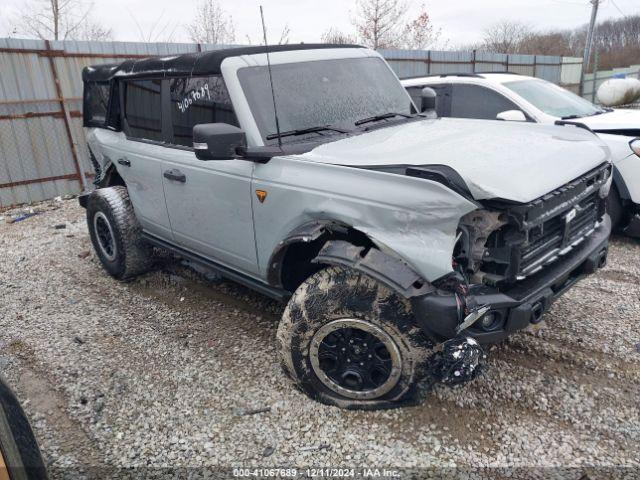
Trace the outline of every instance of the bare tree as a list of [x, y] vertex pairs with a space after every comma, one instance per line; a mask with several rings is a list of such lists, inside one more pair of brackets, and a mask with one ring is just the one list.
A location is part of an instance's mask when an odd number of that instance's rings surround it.
[[[530, 28], [518, 24], [514, 26], [508, 22], [502, 22], [501, 27], [490, 29], [491, 35], [485, 35], [484, 43], [474, 48], [479, 48], [504, 53], [516, 53], [546, 55], [582, 56], [587, 34], [587, 24], [574, 29], [543, 31], [536, 31]], [[610, 19], [600, 22], [597, 26], [594, 42], [594, 49], [598, 54], [598, 68], [603, 69], [608, 69], [636, 64], [640, 56], [640, 14], [617, 19]]]
[[424, 4], [420, 6], [417, 17], [406, 20], [411, 6], [411, 0], [357, 0], [356, 16], [354, 23], [359, 39], [365, 44], [375, 49], [388, 48], [426, 49], [434, 46], [441, 38], [441, 29], [435, 27]]
[[[289, 38], [291, 31], [289, 25], [285, 24], [281, 31], [279, 35], [279, 39], [277, 43], [281, 45], [291, 43]], [[254, 45], [254, 40], [252, 39], [250, 35], [246, 34], [245, 39], [246, 44], [250, 45]], [[263, 43], [263, 39], [261, 36], [255, 44], [261, 44]], [[269, 40], [269, 44], [274, 44], [272, 40]]]
[[357, 43], [357, 38], [353, 35], [347, 34], [340, 31], [332, 27], [327, 30], [322, 34], [321, 39], [322, 43], [341, 45], [349, 44], [353, 44]]
[[[406, 23], [402, 35], [400, 45], [402, 48], [419, 50], [424, 50], [433, 47], [436, 43], [440, 41], [442, 31], [434, 26], [424, 4], [421, 6], [419, 15], [415, 18]], [[440, 47], [445, 48], [444, 45]]]
[[68, 39], [81, 40], [109, 40], [112, 36], [112, 30], [103, 26], [92, 18], [93, 3], [88, 3], [81, 0], [31, 0], [23, 7], [23, 12], [16, 20], [16, 33], [35, 36], [42, 39], [64, 40]]
[[373, 49], [386, 48], [394, 48], [400, 43], [403, 20], [408, 6], [404, 0], [357, 0], [356, 16], [354, 23], [359, 37], [362, 42]]
[[187, 31], [192, 41], [198, 43], [227, 44], [235, 43], [235, 28], [232, 17], [226, 13], [217, 0], [201, 0], [196, 10], [196, 15], [192, 22], [186, 26]]
[[282, 30], [280, 36], [278, 43], [280, 45], [284, 45], [289, 44], [289, 36], [291, 32], [291, 31], [288, 24], [285, 24], [285, 25]]
[[518, 53], [522, 47], [534, 32], [531, 27], [522, 23], [505, 20], [496, 23], [484, 31], [483, 41], [480, 48], [483, 50], [500, 53]]
[[165, 10], [162, 11], [155, 21], [148, 26], [148, 28], [143, 28], [143, 27], [129, 9], [128, 11], [130, 16], [138, 30], [140, 41], [149, 43], [150, 42], [173, 42], [175, 34], [179, 24], [174, 22], [170, 19], [164, 20]]

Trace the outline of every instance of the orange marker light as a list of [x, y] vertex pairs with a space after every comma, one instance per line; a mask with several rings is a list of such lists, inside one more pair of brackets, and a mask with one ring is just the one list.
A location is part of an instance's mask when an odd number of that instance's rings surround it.
[[267, 192], [263, 190], [256, 190], [256, 195], [260, 203], [262, 203], [265, 201], [267, 194]]

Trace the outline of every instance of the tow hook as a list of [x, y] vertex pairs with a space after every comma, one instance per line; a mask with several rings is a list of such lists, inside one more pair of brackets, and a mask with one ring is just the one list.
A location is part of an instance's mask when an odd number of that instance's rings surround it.
[[477, 341], [470, 337], [457, 337], [444, 342], [436, 347], [436, 351], [431, 358], [431, 373], [435, 379], [446, 385], [451, 386], [462, 384], [475, 379], [486, 367], [486, 363], [487, 355]]

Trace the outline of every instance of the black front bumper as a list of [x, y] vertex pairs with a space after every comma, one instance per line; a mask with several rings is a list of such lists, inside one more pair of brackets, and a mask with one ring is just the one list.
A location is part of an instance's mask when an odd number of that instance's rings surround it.
[[[492, 308], [487, 315], [493, 313], [495, 317], [495, 321], [488, 331], [481, 329], [477, 323], [462, 333], [474, 338], [481, 343], [494, 343], [505, 339], [509, 334], [541, 321], [544, 313], [550, 307], [551, 303], [581, 278], [604, 266], [606, 262], [611, 223], [607, 214], [595, 231], [580, 244], [549, 266], [503, 291], [487, 286], [472, 286], [469, 293], [478, 305], [488, 305]], [[465, 315], [454, 293], [439, 292], [412, 299], [413, 309], [420, 327], [430, 336], [438, 340], [445, 340], [456, 336], [456, 329]]]

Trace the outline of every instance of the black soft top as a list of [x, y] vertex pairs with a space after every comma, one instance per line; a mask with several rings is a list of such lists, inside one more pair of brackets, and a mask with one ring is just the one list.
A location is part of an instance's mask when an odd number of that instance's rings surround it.
[[333, 48], [364, 48], [358, 45], [310, 44], [295, 44], [291, 45], [256, 46], [232, 48], [185, 54], [174, 56], [152, 57], [136, 60], [126, 60], [120, 63], [96, 65], [84, 68], [82, 74], [83, 82], [106, 82], [114, 78], [127, 78], [143, 76], [164, 77], [220, 74], [220, 67], [223, 60], [228, 57], [266, 53], [288, 51]]

